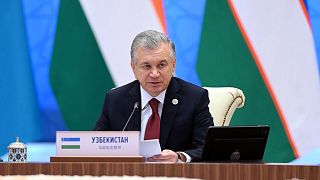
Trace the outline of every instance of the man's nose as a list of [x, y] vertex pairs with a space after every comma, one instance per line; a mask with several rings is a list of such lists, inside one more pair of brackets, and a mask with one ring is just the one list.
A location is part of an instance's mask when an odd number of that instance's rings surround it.
[[153, 68], [150, 73], [150, 76], [153, 77], [158, 77], [160, 74], [158, 69], [157, 68]]

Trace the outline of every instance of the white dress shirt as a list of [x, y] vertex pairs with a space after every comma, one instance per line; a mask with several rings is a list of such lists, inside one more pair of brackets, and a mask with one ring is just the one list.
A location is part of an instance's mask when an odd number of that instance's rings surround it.
[[[141, 114], [141, 123], [140, 140], [144, 142], [144, 138], [146, 127], [148, 120], [152, 114], [152, 110], [151, 107], [148, 102], [153, 98], [156, 98], [159, 102], [158, 108], [158, 112], [161, 122], [161, 118], [162, 112], [165, 96], [166, 90], [165, 90], [155, 97], [153, 97], [142, 88], [142, 86], [140, 86], [141, 98], [141, 109], [142, 107]], [[186, 153], [182, 152], [180, 152], [184, 154], [186, 158], [186, 162], [191, 162], [191, 157]]]
[[156, 98], [159, 102], [158, 108], [158, 112], [161, 122], [161, 117], [164, 101], [166, 90], [160, 93], [158, 96], [154, 97], [153, 97], [149, 94], [140, 86], [141, 96], [141, 109], [142, 107], [141, 114], [141, 125], [140, 140], [143, 141], [144, 139], [144, 138], [146, 127], [148, 120], [152, 114], [152, 110], [151, 107], [148, 102], [153, 98]]

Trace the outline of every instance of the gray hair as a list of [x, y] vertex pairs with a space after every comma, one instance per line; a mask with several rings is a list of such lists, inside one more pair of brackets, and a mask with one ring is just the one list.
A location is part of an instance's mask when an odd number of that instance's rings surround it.
[[138, 34], [134, 39], [131, 46], [131, 50], [130, 52], [131, 58], [131, 62], [134, 63], [136, 62], [136, 52], [138, 48], [142, 47], [148, 49], [154, 49], [160, 47], [161, 43], [163, 43], [167, 44], [170, 50], [170, 55], [173, 60], [177, 59], [176, 58], [175, 46], [171, 39], [166, 35], [163, 33], [156, 31], [152, 30], [148, 30]]

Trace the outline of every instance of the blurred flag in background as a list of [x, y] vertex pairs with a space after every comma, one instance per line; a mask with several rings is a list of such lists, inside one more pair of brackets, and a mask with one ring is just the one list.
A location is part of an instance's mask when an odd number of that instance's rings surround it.
[[0, 135], [0, 149], [1, 154], [7, 151], [7, 148], [10, 142], [14, 142], [17, 136], [21, 137], [25, 141], [40, 141], [43, 137], [44, 119], [41, 119], [40, 113], [37, 102], [31, 63], [27, 40], [26, 29], [24, 22], [24, 18], [21, 1], [0, 1], [0, 20], [1, 24], [0, 33]]
[[134, 79], [130, 66], [130, 45], [135, 35], [143, 30], [153, 29], [167, 33], [176, 44], [177, 56], [176, 76], [201, 86], [234, 86], [243, 90], [246, 97], [246, 105], [234, 115], [230, 125], [250, 125], [267, 124], [271, 126], [271, 130], [264, 159], [268, 162], [287, 162], [311, 152], [320, 147], [316, 139], [320, 134], [317, 128], [320, 124], [317, 118], [320, 110], [316, 105], [320, 100], [319, 62], [316, 57], [319, 52], [319, 26], [319, 5], [314, 1], [297, 1], [285, 0], [280, 2], [273, 0], [258, 2], [246, 0], [182, 1], [156, 0], [140, 1], [124, 0], [120, 2], [116, 0], [82, 0], [78, 1], [62, 0], [43, 1], [35, 0], [13, 0], [0, 3], [1, 12], [0, 44], [1, 84], [0, 115], [1, 131], [0, 154], [6, 153], [6, 146], [18, 136], [25, 142], [55, 141], [55, 130], [91, 130], [100, 113], [105, 93], [111, 88], [122, 85]]

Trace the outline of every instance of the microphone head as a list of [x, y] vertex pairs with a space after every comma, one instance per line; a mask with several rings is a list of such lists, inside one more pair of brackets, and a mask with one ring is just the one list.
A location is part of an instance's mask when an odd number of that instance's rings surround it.
[[139, 102], [135, 102], [134, 107], [134, 109], [138, 109], [139, 107]]

